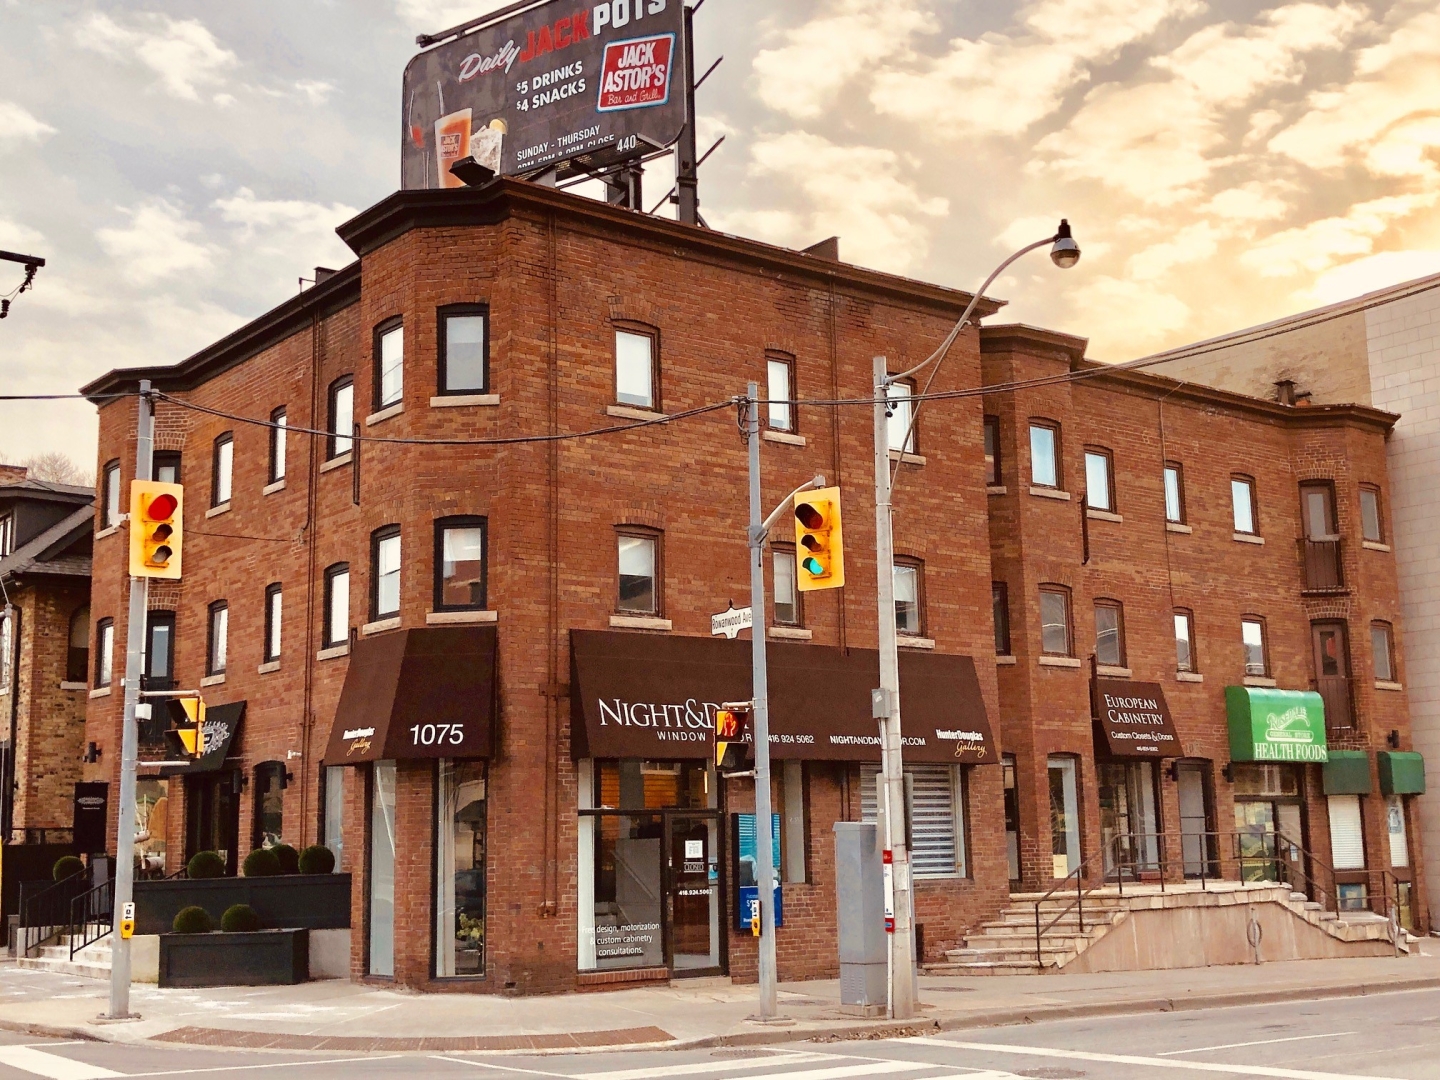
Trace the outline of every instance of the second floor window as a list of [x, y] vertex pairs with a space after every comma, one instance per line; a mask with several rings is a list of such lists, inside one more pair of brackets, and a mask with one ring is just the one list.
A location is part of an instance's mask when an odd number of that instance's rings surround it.
[[69, 626], [66, 681], [73, 683], [82, 684], [87, 680], [89, 672], [89, 655], [90, 609], [86, 604], [72, 614]]
[[997, 655], [1008, 656], [1012, 654], [1009, 619], [1008, 596], [1008, 588], [1004, 582], [992, 582], [992, 603], [995, 638], [995, 647]]
[[1268, 652], [1266, 644], [1264, 621], [1256, 618], [1247, 618], [1242, 620], [1242, 642], [1244, 658], [1244, 669], [1247, 676], [1263, 677], [1268, 675]]
[[326, 649], [348, 644], [349, 632], [349, 566], [345, 562], [331, 565], [325, 572], [323, 604], [323, 645]]
[[792, 404], [794, 365], [792, 359], [781, 357], [767, 357], [767, 417], [769, 429], [790, 433], [795, 430], [794, 411]]
[[400, 612], [401, 572], [401, 541], [399, 525], [391, 525], [378, 530], [372, 536], [372, 586], [371, 619], [376, 620], [397, 616]]
[[120, 465], [118, 461], [112, 461], [105, 465], [102, 476], [100, 525], [103, 530], [118, 526], [121, 512]]
[[1113, 481], [1112, 459], [1110, 451], [1099, 449], [1087, 449], [1085, 453], [1086, 483], [1086, 505], [1091, 508], [1113, 512], [1115, 508]]
[[888, 384], [889, 412], [887, 426], [888, 448], [895, 452], [916, 453], [916, 432], [910, 428], [915, 404], [912, 399], [915, 392], [915, 385], [910, 379]]
[[480, 610], [486, 607], [486, 518], [467, 516], [440, 519], [436, 524], [436, 574], [434, 602], [435, 610]]
[[1186, 519], [1185, 510], [1183, 474], [1182, 466], [1176, 462], [1166, 462], [1164, 469], [1164, 489], [1166, 521], [1175, 524], [1184, 524]]
[[1000, 431], [1000, 418], [996, 416], [985, 416], [983, 422], [984, 446], [985, 480], [987, 486], [999, 486], [1001, 482]]
[[156, 451], [153, 455], [153, 477], [156, 481], [168, 483], [181, 483], [181, 453], [177, 451]]
[[1177, 609], [1174, 613], [1174, 620], [1177, 660], [1177, 672], [1195, 672], [1198, 668], [1196, 657], [1193, 613], [1185, 609]]
[[224, 674], [226, 670], [228, 639], [228, 605], [224, 600], [210, 604], [209, 613], [207, 659], [207, 675], [217, 675]]
[[269, 481], [273, 483], [284, 479], [286, 474], [287, 431], [288, 424], [287, 409], [282, 406], [273, 411], [270, 418], [271, 422], [269, 450]]
[[374, 407], [376, 411], [401, 403], [403, 396], [404, 344], [404, 327], [397, 318], [381, 324], [376, 330], [374, 344], [375, 385], [374, 390]]
[[273, 663], [281, 658], [283, 602], [283, 592], [281, 583], [273, 583], [267, 586], [264, 599], [265, 605], [264, 637], [263, 658], [266, 663]]
[[112, 618], [106, 618], [99, 621], [96, 628], [96, 646], [94, 684], [97, 689], [107, 687], [113, 682], [114, 622]]
[[650, 334], [618, 329], [615, 333], [615, 378], [617, 403], [649, 410], [659, 409], [655, 363], [656, 339]]
[[1071, 655], [1070, 616], [1070, 599], [1068, 590], [1061, 587], [1042, 587], [1040, 593], [1040, 608], [1042, 639], [1042, 654], [1067, 657]]
[[217, 507], [229, 503], [231, 499], [233, 471], [233, 435], [227, 431], [215, 440], [213, 451], [211, 507]]
[[896, 622], [896, 631], [903, 635], [921, 636], [923, 632], [923, 566], [917, 561], [896, 562], [893, 569]]
[[1379, 489], [1370, 485], [1363, 485], [1360, 489], [1360, 503], [1363, 540], [1375, 543], [1383, 543], [1385, 538], [1381, 510]]
[[146, 688], [152, 690], [168, 690], [174, 688], [174, 665], [176, 630], [176, 619], [174, 611], [164, 610], [153, 610], [148, 613], [144, 676]]
[[9, 554], [14, 550], [14, 514], [9, 514], [0, 515], [0, 558]]
[[796, 553], [794, 548], [776, 547], [772, 552], [774, 596], [774, 620], [777, 625], [798, 626], [802, 624], [800, 598], [796, 578]]
[[489, 355], [488, 308], [482, 305], [455, 305], [441, 309], [438, 318], [438, 390], [440, 395], [480, 394], [489, 393]]
[[1394, 682], [1398, 681], [1393, 654], [1393, 640], [1392, 629], [1389, 624], [1376, 622], [1371, 627], [1371, 635], [1375, 680], [1383, 682]]
[[328, 422], [327, 459], [333, 459], [350, 452], [353, 444], [354, 416], [353, 380], [351, 376], [344, 376], [331, 385], [328, 402]]
[[621, 532], [617, 537], [619, 586], [617, 609], [622, 613], [641, 614], [658, 614], [660, 610], [658, 582], [659, 556], [659, 536], [653, 533]]
[[1125, 650], [1123, 616], [1123, 607], [1116, 601], [1097, 601], [1095, 605], [1096, 637], [1095, 648], [1096, 662], [1101, 665], [1116, 667], [1123, 667], [1125, 663]]
[[1234, 476], [1231, 480], [1233, 527], [1236, 533], [1250, 535], [1258, 534], [1257, 519], [1255, 510], [1254, 481], [1248, 477]]
[[1059, 442], [1059, 431], [1054, 425], [1032, 422], [1029, 426], [1031, 462], [1031, 484], [1038, 487], [1055, 488], [1060, 487]]

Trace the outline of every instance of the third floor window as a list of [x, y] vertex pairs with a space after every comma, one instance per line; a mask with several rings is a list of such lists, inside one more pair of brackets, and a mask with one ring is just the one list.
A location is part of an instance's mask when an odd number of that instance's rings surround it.
[[1086, 486], [1085, 498], [1087, 507], [1100, 510], [1113, 512], [1116, 504], [1113, 479], [1112, 456], [1109, 450], [1094, 448], [1085, 450]]
[[218, 507], [229, 503], [231, 499], [233, 472], [233, 435], [227, 431], [216, 439], [213, 448], [211, 506]]
[[272, 410], [269, 447], [269, 481], [273, 483], [284, 479], [286, 474], [287, 433], [288, 421], [286, 408], [282, 406]]
[[1052, 424], [1032, 422], [1029, 427], [1031, 462], [1031, 484], [1038, 487], [1055, 488], [1060, 487], [1059, 436], [1058, 428]]
[[655, 359], [656, 339], [652, 334], [627, 330], [615, 330], [615, 382], [617, 403], [648, 410], [659, 409]]
[[401, 540], [399, 525], [390, 525], [377, 530], [372, 536], [372, 578], [371, 619], [378, 620], [398, 616], [400, 609], [401, 579]]
[[333, 459], [350, 452], [353, 444], [354, 416], [354, 390], [352, 377], [347, 375], [332, 383], [328, 397], [328, 420], [327, 459]]
[[1231, 478], [1233, 524], [1234, 532], [1238, 534], [1254, 535], [1258, 533], [1258, 527], [1255, 503], [1254, 480], [1248, 477], [1236, 475]]
[[985, 480], [987, 486], [999, 486], [1001, 481], [1000, 420], [999, 416], [985, 416], [983, 422], [984, 446]]
[[398, 318], [383, 322], [376, 328], [374, 346], [375, 384], [375, 407], [376, 411], [401, 403], [403, 395], [404, 351], [404, 326]]
[[1183, 525], [1186, 520], [1183, 474], [1183, 469], [1179, 462], [1166, 462], [1164, 469], [1164, 493], [1166, 522]]
[[1360, 503], [1363, 540], [1375, 543], [1383, 543], [1385, 539], [1379, 489], [1372, 485], [1362, 485], [1360, 489]]
[[454, 305], [441, 309], [438, 315], [438, 391], [440, 395], [484, 394], [490, 392], [489, 363], [488, 308], [483, 305]]
[[480, 610], [486, 607], [486, 557], [487, 523], [485, 518], [476, 516], [458, 516], [439, 519], [436, 523], [436, 573], [434, 601], [435, 611], [456, 610]]
[[767, 358], [767, 420], [769, 429], [784, 432], [793, 432], [795, 428], [793, 404], [794, 363], [791, 358], [771, 356]]

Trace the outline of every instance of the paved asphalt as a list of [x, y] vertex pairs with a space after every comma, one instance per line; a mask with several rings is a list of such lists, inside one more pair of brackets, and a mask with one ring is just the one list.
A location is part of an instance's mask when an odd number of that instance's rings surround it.
[[793, 1044], [773, 1047], [538, 1056], [421, 1053], [352, 1055], [281, 1053], [47, 1040], [0, 1031], [0, 1080], [97, 1080], [120, 1077], [264, 1075], [277, 1070], [307, 1080], [366, 1080], [395, 1077], [590, 1080], [845, 1080], [878, 1076], [900, 1080], [938, 1080], [943, 1077], [1129, 1080], [1215, 1076], [1289, 1078], [1293, 1080], [1440, 1080], [1440, 989], [1365, 997], [1061, 1022], [938, 1034], [909, 1039]]

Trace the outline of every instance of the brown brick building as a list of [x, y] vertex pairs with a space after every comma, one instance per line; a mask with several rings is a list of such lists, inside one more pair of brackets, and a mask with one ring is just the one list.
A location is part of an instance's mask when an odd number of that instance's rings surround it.
[[[135, 399], [101, 400], [149, 378], [157, 390], [155, 462], [186, 485], [185, 579], [150, 587], [147, 685], [198, 686], [227, 723], [225, 750], [175, 776], [141, 781], [147, 866], [174, 870], [194, 851], [327, 842], [354, 876], [352, 973], [436, 989], [544, 991], [689, 973], [753, 973], [754, 940], [741, 929], [754, 826], [746, 782], [724, 781], [708, 766], [708, 728], [717, 702], [748, 695], [747, 645], [710, 637], [709, 617], [747, 594], [745, 453], [732, 400], [752, 380], [770, 388], [762, 450], [765, 498], [773, 502], [817, 472], [846, 490], [847, 589], [795, 596], [793, 549], [776, 546], [771, 576], [772, 700], [783, 924], [778, 944], [782, 979], [835, 971], [832, 822], [873, 814], [875, 744], [867, 694], [876, 677], [870, 409], [818, 403], [869, 398], [873, 355], [901, 370], [930, 352], [969, 300], [965, 294], [599, 205], [519, 181], [475, 190], [399, 193], [340, 229], [360, 261], [177, 366], [113, 373], [86, 388], [100, 405], [101, 491], [122, 491], [134, 461]], [[1394, 571], [1345, 548], [1348, 592], [1302, 597], [1296, 481], [1326, 473], [1347, 528], [1355, 482], [1383, 484], [1384, 415], [1367, 409], [1291, 410], [1139, 376], [1110, 375], [1087, 382], [930, 404], [906, 453], [895, 520], [897, 607], [920, 920], [927, 957], [941, 954], [1007, 901], [1009, 879], [1048, 887], [1050, 755], [1074, 754], [1072, 813], [1086, 853], [1099, 850], [1102, 816], [1084, 671], [1092, 595], [1124, 602], [1134, 679], [1166, 682], [1186, 758], [1200, 769], [1211, 834], [1231, 820], [1223, 686], [1241, 683], [1240, 611], [1263, 615], [1276, 687], [1307, 690], [1309, 618], [1393, 619]], [[1084, 366], [1080, 340], [1021, 327], [962, 334], [934, 388], [948, 391]], [[125, 640], [125, 532], [103, 512], [96, 538], [95, 616]], [[1194, 459], [1187, 551], [1164, 526], [1157, 399], [1166, 394], [1167, 437]], [[1119, 511], [1091, 522], [1088, 564], [1074, 472], [1089, 441], [1111, 447]], [[1230, 492], [1220, 449], [1256, 476], [1264, 546], [1219, 535]], [[1175, 683], [1169, 572], [1195, 614], [1203, 683]], [[1022, 430], [1039, 414], [1058, 436], [1060, 478], [1034, 498], [1015, 472], [1031, 468]], [[121, 694], [114, 684], [91, 690], [89, 733], [105, 750], [87, 778], [113, 778]], [[1403, 691], [1384, 703], [1357, 691], [1355, 747], [1378, 748], [1392, 726], [1406, 738]], [[1063, 652], [1041, 658], [1040, 585], [1064, 586], [1070, 613]], [[1327, 834], [1317, 765], [1296, 768], [1316, 845]], [[1179, 835], [1177, 783], [1154, 768], [1150, 791], [1166, 826]], [[1011, 650], [996, 662], [994, 582], [1008, 588]], [[1007, 872], [1007, 813], [1021, 870]], [[986, 491], [987, 450], [1001, 474]]]

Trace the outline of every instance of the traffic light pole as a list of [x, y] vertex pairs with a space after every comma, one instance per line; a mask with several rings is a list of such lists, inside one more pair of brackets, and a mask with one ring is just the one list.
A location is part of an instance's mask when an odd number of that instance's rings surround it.
[[[122, 727], [118, 819], [111, 922], [116, 922], [125, 905], [133, 900], [138, 734], [136, 715], [142, 673], [146, 616], [148, 603], [148, 578], [131, 576], [130, 587]], [[128, 1019], [131, 972], [130, 939], [112, 931], [112, 963], [108, 1018]], [[135, 479], [149, 480], [152, 474], [153, 412], [149, 380], [141, 380], [138, 405]]]
[[916, 1012], [916, 982], [910, 861], [906, 842], [897, 633], [894, 596], [891, 485], [887, 409], [889, 376], [886, 358], [874, 357], [874, 443], [879, 674], [883, 701], [881, 724], [881, 772], [877, 790], [877, 806], [881, 809], [885, 845], [891, 869], [893, 929], [889, 943], [889, 1016], [893, 1019], [910, 1019]]

